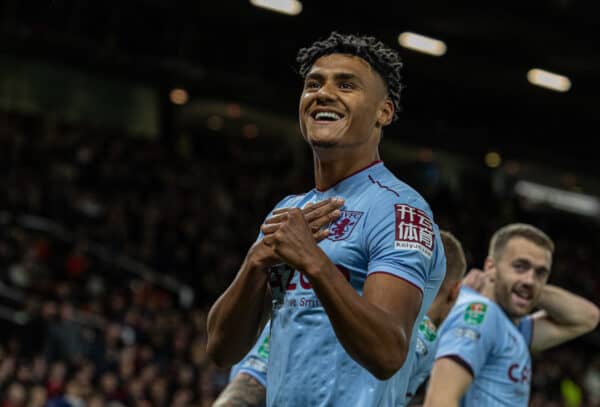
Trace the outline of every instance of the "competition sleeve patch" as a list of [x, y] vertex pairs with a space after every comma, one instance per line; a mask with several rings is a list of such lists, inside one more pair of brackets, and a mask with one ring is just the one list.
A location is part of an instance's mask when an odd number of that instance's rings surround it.
[[432, 342], [436, 339], [437, 335], [437, 329], [433, 323], [429, 320], [427, 319], [423, 319], [425, 320], [422, 320], [419, 326], [419, 331], [424, 338], [429, 341]]
[[483, 303], [474, 302], [469, 304], [464, 314], [464, 321], [469, 324], [474, 325], [480, 325], [483, 321], [485, 317], [487, 310], [487, 305]]
[[417, 250], [427, 257], [431, 259], [435, 240], [433, 224], [431, 220], [425, 212], [417, 208], [402, 204], [395, 204], [395, 248], [402, 250]]
[[259, 356], [265, 360], [268, 360], [270, 348], [269, 340], [270, 342], [270, 336], [266, 335], [259, 348], [257, 352]]

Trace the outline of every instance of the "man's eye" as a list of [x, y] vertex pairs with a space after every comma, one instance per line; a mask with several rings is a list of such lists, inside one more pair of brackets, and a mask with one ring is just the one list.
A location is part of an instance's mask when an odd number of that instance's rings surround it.
[[524, 264], [522, 263], [516, 263], [515, 265], [514, 263], [514, 268], [518, 270], [524, 270], [526, 268]]
[[313, 82], [307, 82], [305, 87], [308, 89], [316, 89], [320, 86], [318, 82], [317, 82], [311, 81]]
[[340, 88], [343, 89], [353, 89], [355, 85], [350, 82], [344, 82], [340, 84]]

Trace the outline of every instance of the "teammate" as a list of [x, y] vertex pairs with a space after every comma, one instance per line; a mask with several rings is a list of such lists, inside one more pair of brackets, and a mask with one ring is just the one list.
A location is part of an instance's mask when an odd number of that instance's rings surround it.
[[466, 259], [461, 243], [450, 232], [442, 230], [441, 235], [447, 262], [445, 279], [429, 310], [419, 326], [416, 350], [416, 359], [413, 365], [407, 392], [407, 403], [414, 396], [423, 382], [429, 377], [434, 361], [438, 343], [438, 329], [449, 313], [455, 303], [460, 291], [462, 280], [466, 270]]
[[[555, 286], [546, 285], [551, 269], [554, 244], [545, 233], [531, 225], [517, 223], [508, 225], [498, 230], [491, 239], [488, 255], [484, 264], [484, 270], [489, 279], [481, 294], [466, 287], [462, 289], [456, 304], [441, 329], [437, 355], [428, 386], [425, 403], [426, 407], [449, 406], [528, 406], [531, 375], [531, 360], [529, 350], [542, 351], [577, 337], [590, 331], [598, 324], [600, 313], [597, 307], [589, 301]], [[529, 316], [536, 304], [541, 310]]]
[[[299, 51], [298, 58], [304, 87], [300, 100], [299, 113], [301, 134], [313, 150], [315, 188], [307, 193], [288, 197], [279, 203], [261, 228], [263, 234], [250, 250], [234, 281], [212, 307], [208, 317], [208, 353], [219, 365], [228, 365], [241, 359], [252, 346], [266, 319], [271, 318], [270, 350], [267, 380], [267, 406], [355, 406], [391, 406], [404, 398], [413, 357], [418, 323], [425, 315], [444, 277], [445, 260], [438, 229], [429, 206], [417, 192], [393, 176], [380, 160], [378, 148], [383, 127], [389, 125], [398, 113], [401, 63], [396, 53], [374, 38], [332, 33], [329, 38]], [[317, 244], [311, 229], [299, 207], [335, 196], [343, 198], [344, 204], [326, 239]]]
[[267, 323], [258, 340], [251, 350], [242, 361], [232, 367], [229, 378], [230, 382], [215, 401], [212, 407], [261, 407], [265, 405], [266, 395], [266, 386], [267, 368], [269, 352], [269, 343], [270, 323]]
[[[447, 262], [445, 279], [428, 312], [419, 327], [415, 352], [416, 358], [411, 372], [407, 395], [407, 400], [411, 398], [424, 380], [428, 377], [433, 364], [437, 343], [436, 329], [446, 317], [458, 296], [462, 278], [466, 269], [466, 260], [462, 246], [458, 240], [449, 232], [442, 230], [440, 233]], [[269, 324], [268, 322], [260, 338], [246, 357], [231, 369], [230, 376], [230, 382], [215, 402], [214, 407], [263, 406], [266, 394], [266, 383], [269, 348]]]

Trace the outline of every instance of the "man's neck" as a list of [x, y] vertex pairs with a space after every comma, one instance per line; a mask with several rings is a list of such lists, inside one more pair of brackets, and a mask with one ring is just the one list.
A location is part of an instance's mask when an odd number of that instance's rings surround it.
[[494, 293], [493, 287], [489, 286], [484, 286], [483, 291], [482, 289], [481, 294], [500, 306], [500, 307], [510, 320], [516, 325], [518, 325], [521, 318], [515, 317], [511, 317], [505, 310], [496, 300], [495, 291]]
[[351, 155], [338, 159], [327, 159], [326, 154], [320, 154], [314, 153], [314, 168], [315, 184], [317, 189], [323, 191], [333, 186], [342, 180], [366, 168], [380, 159], [378, 151], [375, 151], [369, 154], [362, 154], [358, 157]]

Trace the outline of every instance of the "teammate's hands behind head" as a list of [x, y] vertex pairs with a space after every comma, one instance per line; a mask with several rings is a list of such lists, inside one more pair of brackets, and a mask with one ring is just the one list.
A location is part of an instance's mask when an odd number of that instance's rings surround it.
[[466, 286], [478, 292], [483, 293], [485, 289], [489, 289], [494, 282], [493, 277], [490, 273], [477, 268], [472, 268], [467, 274], [462, 281], [462, 285]]

